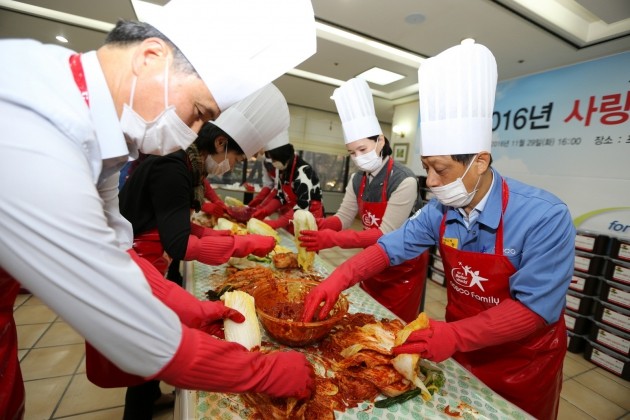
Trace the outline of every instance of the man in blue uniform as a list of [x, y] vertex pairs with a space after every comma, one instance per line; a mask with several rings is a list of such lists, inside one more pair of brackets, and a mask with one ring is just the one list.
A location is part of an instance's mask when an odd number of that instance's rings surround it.
[[381, 237], [378, 242], [338, 267], [329, 278], [312, 291], [306, 299], [305, 320], [326, 315], [344, 289], [391, 266], [400, 264], [419, 255], [431, 246], [438, 246], [444, 263], [448, 299], [445, 322], [430, 320], [430, 328], [413, 332], [404, 344], [394, 349], [394, 353], [416, 353], [427, 359], [440, 362], [451, 356], [498, 393], [538, 418], [556, 418], [562, 380], [562, 364], [566, 350], [566, 330], [562, 313], [573, 270], [575, 231], [567, 206], [551, 193], [501, 176], [491, 165], [492, 115], [497, 76], [495, 59], [488, 49], [477, 43], [452, 47], [424, 63], [419, 70], [420, 90], [422, 164], [427, 173], [427, 185], [436, 196], [399, 229]]

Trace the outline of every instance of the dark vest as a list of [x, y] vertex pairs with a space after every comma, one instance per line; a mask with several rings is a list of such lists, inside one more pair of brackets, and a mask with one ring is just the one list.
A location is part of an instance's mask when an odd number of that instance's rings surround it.
[[[422, 199], [420, 194], [418, 178], [408, 167], [398, 162], [394, 161], [392, 172], [389, 177], [386, 195], [388, 201], [392, 194], [398, 187], [403, 180], [409, 177], [413, 177], [416, 181], [417, 189], [417, 197], [410, 215], [414, 214], [418, 210], [422, 207]], [[387, 170], [387, 163], [369, 184], [364, 187], [363, 200], [367, 202], [376, 202], [381, 201], [382, 194], [382, 190]], [[363, 176], [363, 172], [356, 172], [353, 178], [352, 186], [356, 196], [358, 196], [361, 182]]]

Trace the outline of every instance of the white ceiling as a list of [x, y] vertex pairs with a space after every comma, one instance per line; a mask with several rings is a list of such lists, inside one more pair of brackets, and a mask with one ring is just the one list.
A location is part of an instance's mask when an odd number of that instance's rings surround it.
[[[381, 121], [391, 123], [395, 105], [417, 99], [417, 69], [422, 59], [435, 55], [469, 37], [487, 46], [494, 54], [497, 60], [500, 81], [598, 58], [630, 50], [630, 0], [312, 0], [318, 25], [318, 52], [288, 74], [275, 81], [289, 103], [321, 110], [336, 112], [331, 96], [336, 85], [370, 68], [376, 66], [402, 74], [405, 78], [386, 86], [373, 85], [377, 115]], [[103, 42], [107, 31], [118, 18], [135, 19], [136, 15], [130, 0], [26, 0], [20, 1], [0, 0], [0, 37], [28, 37], [55, 44], [55, 35], [62, 34], [70, 40], [68, 47], [78, 51], [97, 49]], [[369, 46], [370, 40], [409, 53], [411, 58], [397, 58], [391, 53], [375, 50]], [[365, 39], [351, 40], [331, 34], [330, 27], [342, 29]], [[167, 0], [148, 0], [163, 5]]]

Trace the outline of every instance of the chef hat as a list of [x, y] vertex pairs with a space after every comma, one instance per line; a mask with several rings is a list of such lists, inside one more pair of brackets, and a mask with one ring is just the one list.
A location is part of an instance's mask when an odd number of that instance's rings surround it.
[[277, 78], [315, 53], [316, 49], [316, 36], [313, 10], [310, 0], [172, 0], [163, 7], [147, 13], [145, 21], [160, 31], [179, 48], [195, 69], [210, 91], [222, 111]]
[[342, 124], [344, 135], [344, 140], [346, 144], [354, 141], [372, 136], [381, 134], [382, 132], [375, 113], [372, 94], [367, 82], [363, 79], [357, 78], [352, 78], [334, 91], [333, 96]]
[[419, 70], [419, 80], [421, 147], [421, 156], [464, 154], [473, 154], [483, 151], [490, 151], [492, 135], [492, 118], [497, 80], [497, 68], [495, 59], [489, 49], [479, 44], [466, 44], [452, 47], [422, 63]]
[[290, 121], [290, 116], [287, 102], [278, 88], [272, 84], [269, 84], [229, 108], [218, 117], [214, 123], [234, 139], [243, 150], [248, 158], [256, 154], [269, 141], [283, 131], [288, 129]]
[[265, 145], [264, 150], [264, 151], [268, 151], [273, 150], [282, 146], [289, 144], [289, 136], [288, 129], [282, 132]]

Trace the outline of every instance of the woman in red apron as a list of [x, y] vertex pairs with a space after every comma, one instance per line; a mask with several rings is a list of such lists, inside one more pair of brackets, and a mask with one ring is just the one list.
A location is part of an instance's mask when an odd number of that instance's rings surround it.
[[[375, 243], [380, 236], [400, 227], [407, 218], [421, 206], [417, 179], [411, 170], [393, 159], [388, 139], [384, 136], [374, 113], [372, 94], [366, 82], [361, 79], [351, 79], [334, 92], [333, 96], [342, 122], [346, 147], [353, 161], [360, 171], [352, 175], [340, 207], [334, 216], [318, 220], [318, 231], [302, 231], [301, 244], [311, 252], [338, 246], [344, 248], [364, 248]], [[384, 306], [406, 322], [412, 321], [421, 310], [429, 255], [425, 253], [363, 281], [360, 286]], [[365, 229], [361, 233], [349, 228], [358, 214]]]
[[266, 156], [271, 159], [274, 167], [279, 170], [279, 187], [276, 195], [257, 208], [252, 217], [262, 219], [277, 211], [280, 216], [276, 219], [265, 219], [264, 221], [275, 229], [286, 228], [292, 232], [292, 223], [293, 211], [297, 209], [309, 210], [317, 218], [323, 217], [323, 209], [321, 201], [321, 191], [318, 176], [312, 167], [295, 153], [293, 146], [289, 144], [288, 131], [272, 141], [267, 147]]

